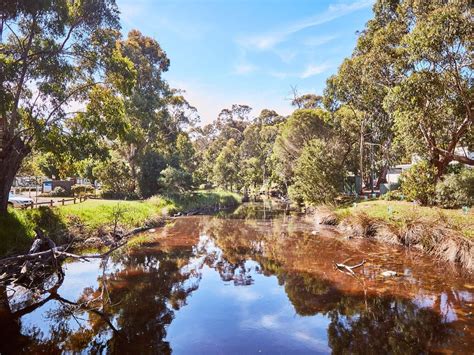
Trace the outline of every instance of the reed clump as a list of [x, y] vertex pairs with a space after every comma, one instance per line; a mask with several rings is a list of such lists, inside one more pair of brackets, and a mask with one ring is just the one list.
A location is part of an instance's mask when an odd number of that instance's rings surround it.
[[[344, 235], [350, 238], [364, 238], [384, 243], [400, 245], [418, 250], [443, 261], [455, 263], [470, 271], [474, 271], [474, 242], [465, 236], [451, 224], [446, 216], [422, 216], [415, 214], [398, 218], [388, 219], [372, 216], [360, 211], [339, 216], [337, 226], [338, 230]], [[331, 212], [335, 213], [330, 207], [324, 206], [315, 210], [315, 220], [321, 224]], [[333, 218], [328, 220], [332, 222]]]

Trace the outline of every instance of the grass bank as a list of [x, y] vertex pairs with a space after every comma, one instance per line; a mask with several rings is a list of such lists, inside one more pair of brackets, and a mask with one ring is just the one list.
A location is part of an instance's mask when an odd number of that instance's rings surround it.
[[27, 251], [31, 244], [35, 227], [41, 227], [58, 245], [67, 242], [71, 235], [94, 236], [101, 228], [107, 228], [117, 223], [122, 229], [130, 229], [141, 226], [154, 220], [180, 213], [210, 212], [223, 208], [234, 206], [240, 203], [241, 199], [239, 195], [231, 192], [215, 190], [217, 191], [199, 191], [183, 194], [161, 195], [155, 196], [147, 200], [128, 201], [110, 200], [88, 200], [80, 204], [50, 208], [46, 207], [30, 210], [10, 210], [7, 216], [0, 217], [0, 256]]
[[326, 207], [317, 209], [316, 216], [319, 223], [336, 225], [345, 236], [365, 238], [393, 244], [397, 244], [416, 249], [433, 256], [440, 260], [457, 263], [469, 270], [474, 271], [474, 215], [472, 211], [465, 212], [461, 210], [450, 210], [433, 207], [421, 207], [408, 202], [374, 200], [357, 203], [353, 206], [334, 209]]
[[444, 209], [436, 207], [427, 207], [416, 205], [410, 202], [402, 201], [395, 201], [374, 200], [357, 203], [349, 207], [342, 207], [335, 210], [339, 220], [351, 215], [363, 213], [370, 217], [383, 220], [394, 224], [398, 226], [402, 226], [408, 221], [422, 218], [436, 222], [444, 223], [452, 229], [457, 231], [466, 237], [474, 239], [474, 210], [472, 209], [466, 213], [460, 209]]

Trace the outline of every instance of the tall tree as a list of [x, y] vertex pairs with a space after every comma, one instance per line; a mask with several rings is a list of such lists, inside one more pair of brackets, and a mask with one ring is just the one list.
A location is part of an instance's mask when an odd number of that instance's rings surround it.
[[327, 82], [324, 102], [326, 107], [334, 112], [343, 104], [352, 111], [354, 121], [358, 123], [359, 141], [359, 173], [363, 178], [367, 176], [365, 169], [367, 157], [365, 146], [369, 142], [375, 150], [376, 157], [382, 168], [380, 173], [386, 172], [389, 162], [388, 158], [393, 138], [392, 126], [393, 120], [390, 114], [383, 108], [383, 101], [389, 90], [401, 80], [400, 70], [395, 64], [400, 54], [396, 49], [401, 38], [407, 30], [401, 16], [397, 11], [399, 0], [379, 0], [374, 6], [374, 18], [367, 22], [365, 29], [361, 32], [351, 57], [344, 60], [335, 76], [330, 77]]
[[89, 118], [102, 122], [112, 119], [116, 121], [123, 119], [123, 107], [115, 98], [116, 87], [123, 92], [127, 91], [133, 82], [135, 73], [129, 60], [123, 57], [115, 45], [119, 35], [118, 10], [113, 0], [87, 0], [79, 1], [57, 0], [42, 0], [36, 1], [18, 0], [7, 3], [2, 2], [1, 15], [2, 40], [0, 58], [1, 76], [0, 99], [0, 188], [0, 214], [7, 211], [8, 195], [13, 179], [23, 160], [30, 152], [32, 148], [48, 138], [53, 139], [67, 135], [70, 131], [68, 126], [72, 124], [71, 103], [82, 101], [92, 95], [98, 95], [97, 102], [101, 102], [102, 109], [100, 115], [94, 113], [82, 116], [82, 120], [86, 122]]
[[431, 1], [426, 3], [412, 0], [401, 3], [397, 10], [409, 30], [400, 40], [398, 50], [402, 53], [396, 63], [403, 73], [403, 80], [391, 89], [385, 101], [385, 107], [394, 116], [397, 135], [409, 151], [427, 157], [438, 170], [438, 177], [444, 174], [449, 163], [455, 161], [474, 166], [474, 159], [458, 151], [463, 148], [472, 150], [474, 146], [473, 85], [473, 42], [474, 34], [472, 1]]
[[239, 164], [238, 147], [234, 139], [230, 139], [217, 157], [214, 166], [213, 170], [214, 176], [214, 181], [219, 185], [227, 189], [233, 190], [239, 183]]
[[311, 140], [315, 138], [319, 138], [324, 139], [328, 137], [330, 133], [327, 121], [328, 113], [321, 109], [305, 109], [301, 110], [296, 110], [284, 123], [280, 129], [280, 133], [276, 139], [273, 150], [273, 158], [276, 162], [275, 170], [274, 172], [280, 182], [287, 187], [292, 183], [292, 179], [296, 162], [306, 144]]

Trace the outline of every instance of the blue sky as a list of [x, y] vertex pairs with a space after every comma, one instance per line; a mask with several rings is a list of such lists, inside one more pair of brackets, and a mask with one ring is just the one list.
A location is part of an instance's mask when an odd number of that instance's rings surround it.
[[124, 33], [135, 27], [144, 34], [156, 38], [171, 60], [170, 71], [164, 75], [172, 86], [186, 91], [186, 97], [199, 110], [203, 124], [215, 119], [220, 110], [233, 104], [247, 104], [254, 108], [253, 114], [257, 115], [262, 108], [269, 108], [285, 115], [290, 113], [291, 86], [296, 86], [300, 93], [322, 93], [327, 77], [335, 73], [343, 58], [350, 55], [357, 39], [356, 31], [363, 29], [366, 21], [372, 17], [371, 8], [375, 0], [131, 0], [116, 0], [121, 11], [122, 26]]

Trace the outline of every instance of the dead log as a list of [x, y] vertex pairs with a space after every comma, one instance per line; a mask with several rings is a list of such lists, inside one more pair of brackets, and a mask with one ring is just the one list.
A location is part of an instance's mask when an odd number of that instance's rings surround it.
[[345, 263], [338, 263], [334, 262], [335, 269], [339, 271], [355, 277], [356, 275], [354, 271], [353, 270], [360, 267], [364, 265], [366, 261], [365, 262], [365, 259], [358, 264], [352, 266], [344, 264]]

